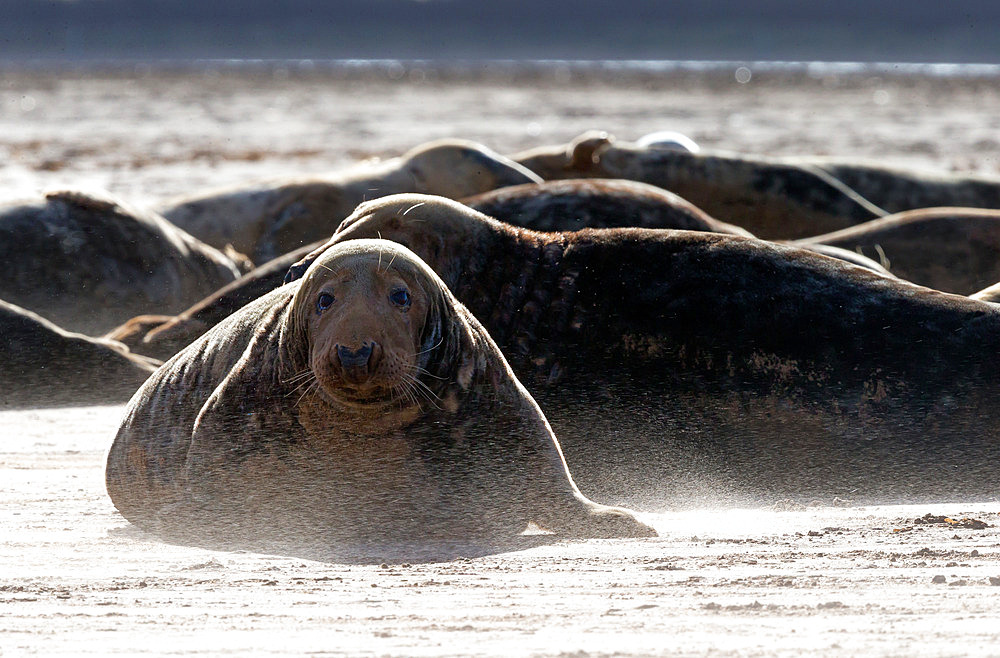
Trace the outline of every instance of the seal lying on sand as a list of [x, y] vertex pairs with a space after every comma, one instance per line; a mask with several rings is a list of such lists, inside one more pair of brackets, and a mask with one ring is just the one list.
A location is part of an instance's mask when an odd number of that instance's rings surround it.
[[545, 179], [588, 178], [617, 178], [646, 182], [679, 195], [715, 218], [741, 227], [760, 237], [771, 239], [795, 239], [837, 230], [888, 214], [824, 171], [807, 163], [793, 164], [779, 160], [725, 153], [692, 152], [641, 146], [616, 140], [606, 133], [595, 131], [580, 136], [568, 145], [541, 147], [511, 156]]
[[[403, 194], [362, 205], [330, 241], [334, 244], [379, 234], [408, 246], [432, 266], [491, 334], [550, 420], [582, 492], [597, 499], [623, 501], [606, 483], [622, 484], [630, 502], [732, 498], [840, 495], [858, 500], [927, 499], [944, 495], [995, 495], [994, 465], [1000, 454], [1000, 410], [993, 400], [1000, 374], [989, 357], [1000, 348], [1000, 311], [995, 306], [933, 291], [795, 248], [745, 237], [703, 232], [627, 229], [540, 233], [507, 226], [449, 200]], [[308, 258], [289, 273], [293, 278]]]
[[886, 261], [893, 274], [914, 283], [946, 292], [969, 295], [1000, 279], [1000, 210], [968, 208], [928, 208], [899, 213], [835, 232], [793, 242], [799, 246], [809, 248], [820, 244], [840, 247]]
[[362, 201], [400, 192], [417, 192], [459, 198], [506, 186], [541, 181], [537, 176], [522, 166], [476, 143], [463, 140], [441, 140], [422, 145], [397, 158], [373, 164], [365, 164], [327, 176], [265, 182], [256, 186], [214, 191], [199, 197], [176, 201], [161, 211], [167, 219], [208, 243], [220, 247], [230, 244], [238, 251], [249, 255], [255, 263], [263, 263], [314, 241], [327, 238], [341, 221]]
[[840, 162], [824, 158], [807, 160], [811, 164], [826, 171], [873, 203], [891, 213], [915, 209], [935, 207], [970, 207], [1000, 209], [1000, 178], [987, 176], [963, 175], [907, 170], [857, 162]]
[[486, 215], [514, 225], [541, 231], [568, 231], [586, 228], [639, 227], [650, 228], [668, 228], [716, 232], [750, 236], [749, 232], [739, 227], [719, 221], [680, 197], [655, 186], [635, 181], [600, 179], [575, 179], [550, 181], [506, 187], [463, 199], [464, 204]]
[[300, 284], [280, 288], [241, 310], [162, 367], [132, 400], [107, 462], [107, 487], [113, 502], [127, 520], [176, 540], [261, 545], [322, 546], [330, 540], [518, 535], [530, 521], [559, 534], [580, 537], [648, 536], [656, 534], [625, 510], [597, 505], [582, 496], [573, 483], [548, 423], [481, 325], [452, 296], [438, 277], [407, 249], [385, 241], [360, 241], [330, 249], [317, 259]]
[[277, 258], [254, 269], [235, 281], [216, 291], [177, 315], [141, 315], [130, 319], [106, 334], [104, 338], [122, 342], [132, 351], [159, 359], [168, 359], [227, 317], [244, 306], [280, 286], [290, 266], [323, 243], [316, 242]]
[[151, 312], [174, 313], [241, 276], [235, 261], [170, 224], [155, 213], [135, 211], [116, 199], [75, 192], [48, 193], [43, 203], [13, 204], [0, 208], [0, 298], [36, 312], [65, 329], [98, 336], [137, 314]]
[[[514, 225], [541, 231], [567, 231], [591, 228], [640, 227], [708, 231], [753, 237], [751, 233], [737, 226], [716, 220], [678, 196], [654, 186], [634, 181], [606, 179], [570, 179], [507, 187], [464, 199], [462, 203], [486, 215]], [[850, 262], [887, 276], [893, 276], [882, 265], [862, 255], [832, 246], [812, 243], [799, 245], [811, 251]]]
[[158, 366], [158, 361], [131, 354], [121, 343], [93, 338], [65, 331], [30, 311], [0, 300], [0, 408], [35, 407], [118, 403], [128, 399]]

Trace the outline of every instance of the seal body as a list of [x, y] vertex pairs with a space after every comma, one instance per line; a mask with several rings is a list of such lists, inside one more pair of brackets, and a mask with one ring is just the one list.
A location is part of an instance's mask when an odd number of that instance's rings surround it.
[[128, 399], [155, 369], [160, 362], [131, 354], [121, 343], [93, 338], [65, 331], [32, 312], [0, 300], [0, 336], [4, 340], [0, 355], [0, 408], [17, 408], [118, 403]]
[[966, 207], [1000, 209], [1000, 178], [993, 176], [970, 176], [887, 167], [863, 162], [846, 162], [827, 159], [814, 159], [808, 162], [826, 171], [873, 203], [891, 213], [897, 213], [909, 210], [937, 207]]
[[171, 357], [235, 311], [282, 285], [287, 270], [294, 263], [322, 244], [317, 242], [279, 257], [256, 268], [176, 315], [142, 315], [134, 317], [106, 334], [105, 338], [122, 342], [133, 352], [164, 360]]
[[650, 501], [760, 500], [791, 496], [837, 495], [868, 501], [933, 499], [951, 495], [994, 495], [991, 473], [1000, 451], [1000, 412], [991, 401], [1000, 374], [987, 357], [1000, 347], [1000, 313], [991, 305], [933, 291], [795, 248], [744, 237], [702, 232], [630, 229], [586, 230], [553, 235], [510, 227], [447, 200], [407, 195], [365, 204], [341, 226], [331, 245], [376, 233], [409, 246], [435, 268], [461, 301], [483, 322], [551, 422], [582, 491], [599, 499], [622, 501], [604, 486], [608, 482], [622, 483], [632, 505]]
[[542, 147], [511, 156], [545, 179], [586, 178], [611, 178], [643, 181], [677, 194], [719, 220], [737, 225], [760, 237], [770, 239], [797, 239], [841, 229], [888, 214], [825, 170], [806, 162], [793, 162], [721, 152], [693, 152], [642, 146], [616, 140], [606, 133], [594, 131], [582, 135], [568, 145]]
[[924, 208], [895, 214], [832, 233], [796, 241], [796, 245], [808, 248], [819, 245], [841, 247], [885, 262], [892, 273], [911, 282], [946, 292], [966, 295], [971, 294], [1000, 279], [1000, 210], [969, 208]]
[[407, 249], [385, 241], [360, 241], [326, 251], [299, 283], [279, 288], [239, 311], [168, 362], [134, 397], [108, 457], [107, 487], [115, 506], [133, 523], [171, 539], [199, 543], [302, 548], [340, 540], [518, 535], [530, 521], [560, 534], [583, 537], [652, 535], [652, 531], [624, 510], [597, 505], [584, 498], [575, 487], [546, 420], [485, 331], [450, 294], [438, 277]]
[[506, 186], [540, 181], [537, 176], [522, 166], [476, 143], [463, 140], [440, 140], [419, 146], [400, 157], [381, 162], [364, 164], [325, 176], [267, 181], [251, 186], [215, 191], [193, 198], [177, 200], [161, 211], [167, 219], [208, 243], [220, 247], [229, 244], [260, 264], [330, 235], [339, 223], [362, 201], [400, 192], [418, 192], [459, 198]]
[[586, 228], [640, 227], [647, 228], [667, 228], [716, 232], [750, 236], [749, 232], [737, 226], [716, 220], [700, 209], [676, 195], [651, 185], [635, 181], [604, 179], [579, 179], [575, 180], [558, 180], [502, 188], [464, 199], [464, 204], [486, 215], [514, 225], [541, 231], [568, 231]]
[[147, 312], [175, 313], [241, 275], [233, 259], [171, 225], [157, 214], [131, 209], [118, 200], [75, 192], [50, 193], [42, 203], [12, 204], [0, 210], [0, 298], [31, 310], [63, 328], [92, 335], [102, 334], [133, 316]]

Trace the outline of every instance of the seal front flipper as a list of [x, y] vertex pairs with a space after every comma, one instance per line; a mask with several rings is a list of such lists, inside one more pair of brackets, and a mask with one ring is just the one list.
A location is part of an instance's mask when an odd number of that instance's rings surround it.
[[480, 459], [476, 470], [488, 471], [490, 478], [497, 478], [501, 472], [512, 481], [501, 488], [508, 500], [495, 503], [501, 510], [505, 508], [531, 522], [560, 536], [579, 538], [650, 537], [658, 536], [654, 529], [638, 520], [630, 510], [597, 504], [585, 497], [575, 485], [556, 438], [548, 422], [535, 401], [516, 377], [490, 336], [473, 318], [473, 332], [477, 340], [487, 347], [479, 352], [486, 355], [483, 369], [472, 378], [471, 390], [488, 394], [495, 409], [487, 415], [471, 414], [472, 418], [490, 418], [489, 427], [481, 429], [488, 437], [487, 459]]

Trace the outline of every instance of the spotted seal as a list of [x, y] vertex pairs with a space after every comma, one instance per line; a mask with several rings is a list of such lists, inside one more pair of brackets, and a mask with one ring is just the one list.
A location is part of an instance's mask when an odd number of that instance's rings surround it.
[[655, 533], [626, 510], [598, 505], [583, 497], [574, 484], [547, 421], [481, 325], [453, 297], [438, 277], [409, 250], [388, 241], [357, 241], [327, 250], [296, 284], [281, 287], [239, 311], [164, 365], [132, 399], [107, 461], [107, 489], [115, 505], [132, 523], [172, 539], [251, 546], [293, 543], [297, 546], [343, 540], [450, 536], [501, 537], [520, 534], [530, 522], [561, 535], [579, 537], [649, 536]]

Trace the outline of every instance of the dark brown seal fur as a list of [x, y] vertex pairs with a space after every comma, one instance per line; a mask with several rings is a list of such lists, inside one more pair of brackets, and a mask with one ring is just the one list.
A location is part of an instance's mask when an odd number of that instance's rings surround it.
[[49, 194], [42, 203], [11, 204], [0, 208], [0, 298], [38, 313], [64, 329], [95, 335], [101, 334], [140, 313], [176, 313], [241, 275], [233, 260], [177, 228], [154, 213], [132, 209], [117, 199], [76, 192], [58, 192]]
[[130, 354], [122, 344], [65, 331], [36, 314], [12, 304], [0, 300], [0, 408], [67, 406], [116, 403], [127, 400], [159, 365], [158, 361]]
[[638, 227], [645, 228], [666, 228], [716, 232], [750, 236], [749, 232], [737, 226], [716, 220], [700, 209], [675, 194], [649, 184], [634, 181], [606, 179], [571, 179], [513, 186], [462, 199], [464, 204], [486, 215], [514, 225], [540, 231], [567, 231], [590, 228]]
[[417, 192], [459, 198], [506, 186], [540, 181], [537, 176], [524, 167], [477, 143], [453, 139], [430, 142], [419, 146], [399, 157], [376, 163], [366, 163], [331, 174], [261, 182], [254, 185], [214, 191], [170, 203], [162, 212], [172, 222], [208, 243], [221, 247], [228, 243], [260, 264], [330, 235], [339, 223], [361, 202], [394, 193]]
[[166, 364], [134, 397], [107, 460], [107, 487], [115, 506], [133, 523], [175, 540], [253, 546], [321, 546], [332, 540], [518, 535], [530, 520], [559, 534], [582, 537], [655, 535], [625, 510], [592, 504], [577, 491], [547, 422], [480, 324], [458, 303], [435, 274], [406, 248], [384, 241], [362, 241], [330, 249], [317, 260], [301, 282], [280, 288], [236, 313]]
[[1000, 453], [1000, 410], [993, 401], [1000, 374], [991, 357], [1000, 347], [1000, 311], [991, 305], [933, 291], [795, 248], [744, 237], [701, 232], [630, 229], [588, 230], [556, 234], [509, 227], [451, 201], [405, 194], [364, 205], [342, 226], [332, 243], [379, 234], [407, 245], [427, 261], [489, 330], [526, 386], [532, 391], [559, 436], [576, 480], [586, 494], [619, 501], [605, 483], [625, 483], [633, 504], [644, 499], [701, 499], [835, 495], [861, 500], [931, 499], [946, 496], [996, 495], [993, 473]]
[[691, 152], [640, 146], [616, 140], [606, 133], [594, 131], [580, 136], [568, 145], [541, 147], [511, 156], [546, 180], [573, 178], [615, 178], [646, 182], [679, 195], [716, 219], [739, 226], [760, 237], [770, 239], [796, 239], [837, 230], [887, 214], [824, 170], [810, 164], [721, 152]]
[[840, 247], [882, 260], [893, 274], [914, 283], [946, 292], [969, 295], [1000, 279], [1000, 210], [968, 208], [928, 208], [899, 213], [835, 232], [794, 242], [798, 246], [809, 247], [822, 244]]

